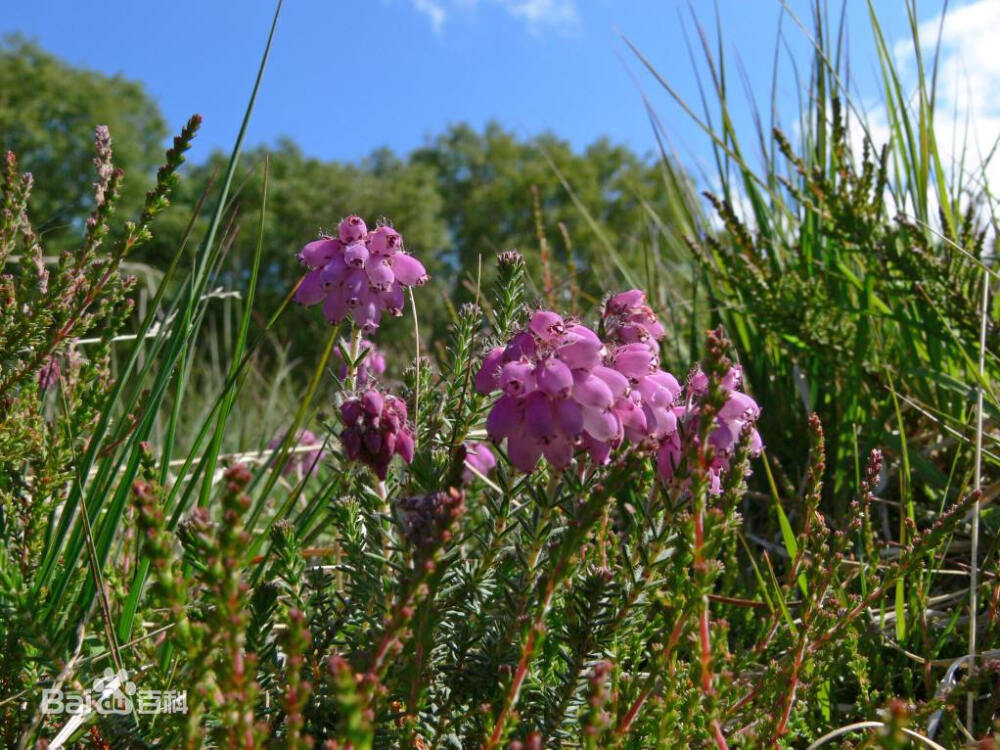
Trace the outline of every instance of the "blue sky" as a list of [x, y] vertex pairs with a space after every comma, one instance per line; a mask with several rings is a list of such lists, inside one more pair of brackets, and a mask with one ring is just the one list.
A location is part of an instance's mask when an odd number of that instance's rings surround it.
[[[451, 123], [466, 120], [479, 127], [493, 118], [525, 135], [551, 130], [580, 147], [603, 134], [645, 153], [655, 147], [638, 86], [649, 92], [675, 143], [687, 161], [701, 158], [705, 140], [626, 49], [618, 33], [628, 36], [681, 92], [695, 102], [697, 95], [683, 30], [694, 40], [691, 6], [714, 34], [715, 11], [712, 2], [670, 0], [287, 0], [248, 140], [251, 145], [290, 135], [311, 156], [354, 160], [385, 144], [404, 153]], [[237, 130], [273, 9], [272, 0], [109, 0], [99, 3], [80, 0], [15, 0], [0, 17], [0, 33], [20, 31], [69, 62], [143, 81], [175, 129], [194, 111], [206, 118], [193, 158], [200, 159], [211, 149], [229, 146]], [[780, 0], [718, 0], [728, 56], [738, 55], [758, 96], [768, 93]], [[855, 76], [865, 97], [876, 92], [866, 2], [848, 0]], [[902, 0], [877, 3], [892, 38], [904, 39], [907, 32]], [[792, 49], [804, 53], [807, 43], [802, 31], [786, 16], [784, 30]], [[795, 86], [790, 75], [778, 87], [786, 113], [794, 110]], [[923, 2], [920, 20], [933, 20], [938, 4]], [[808, 23], [809, 3], [790, 0], [790, 5]]]

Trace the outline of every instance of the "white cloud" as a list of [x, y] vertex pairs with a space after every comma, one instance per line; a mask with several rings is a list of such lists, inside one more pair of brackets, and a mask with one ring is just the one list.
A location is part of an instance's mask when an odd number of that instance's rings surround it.
[[570, 30], [580, 21], [573, 0], [493, 0], [498, 4], [502, 6], [513, 16], [525, 22], [531, 30], [535, 30], [545, 27], [550, 27], [560, 30]]
[[414, 8], [419, 12], [427, 16], [435, 33], [440, 34], [443, 30], [444, 25], [447, 15], [446, 9], [440, 3], [433, 0], [413, 0]]
[[488, 4], [499, 7], [516, 20], [521, 21], [531, 33], [536, 34], [545, 31], [554, 31], [558, 33], [569, 33], [575, 30], [580, 20], [574, 0], [411, 0], [414, 8], [428, 17], [435, 33], [442, 33], [448, 18], [456, 11], [473, 14], [481, 4]]
[[[996, 0], [975, 0], [950, 9], [942, 22], [939, 15], [922, 21], [917, 29], [928, 76], [939, 34], [940, 39], [934, 131], [937, 144], [946, 168], [958, 169], [963, 153], [966, 184], [977, 184], [983, 177], [978, 168], [1000, 136], [1000, 2]], [[904, 83], [911, 91], [915, 91], [917, 80], [916, 57], [911, 38], [907, 37], [894, 42], [893, 54]], [[987, 166], [986, 175], [994, 194], [1000, 193], [1000, 154]], [[873, 126], [887, 134], [885, 109], [871, 111]]]

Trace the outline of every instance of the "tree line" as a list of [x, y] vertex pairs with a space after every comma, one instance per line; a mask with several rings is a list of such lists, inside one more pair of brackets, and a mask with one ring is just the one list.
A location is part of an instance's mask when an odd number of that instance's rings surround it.
[[[421, 295], [421, 319], [431, 321], [423, 337], [432, 344], [441, 340], [461, 303], [475, 298], [475, 288], [489, 283], [490, 260], [499, 251], [516, 247], [525, 255], [538, 298], [562, 299], [568, 306], [597, 301], [613, 268], [606, 249], [609, 241], [623, 257], [639, 258], [654, 243], [657, 224], [649, 217], [670, 215], [677, 188], [664, 179], [658, 162], [604, 136], [579, 151], [552, 132], [525, 138], [493, 121], [480, 131], [466, 124], [454, 124], [406, 155], [381, 147], [357, 162], [321, 159], [308, 155], [288, 136], [251, 149], [244, 156], [234, 184], [240, 186], [232, 207], [236, 234], [221, 284], [238, 289], [245, 283], [256, 240], [265, 158], [269, 164], [261, 280], [262, 310], [275, 310], [300, 272], [295, 254], [304, 243], [333, 228], [342, 216], [355, 212], [371, 222], [383, 217], [391, 221], [432, 273], [433, 293]], [[3, 148], [16, 151], [22, 168], [33, 173], [36, 181], [33, 222], [51, 243], [86, 219], [92, 174], [92, 127], [107, 123], [113, 135], [116, 160], [127, 172], [120, 208], [126, 216], [136, 210], [151, 182], [168, 134], [164, 116], [142, 83], [73, 66], [22, 37], [7, 37], [0, 46], [0, 138]], [[218, 150], [201, 163], [186, 164], [173, 210], [155, 225], [156, 239], [135, 260], [163, 269], [177, 249], [211, 177], [223, 167], [228, 155]], [[292, 310], [291, 339], [282, 342], [294, 357], [313, 349], [325, 323], [316, 315]], [[213, 207], [210, 195], [194, 225], [194, 241]]]

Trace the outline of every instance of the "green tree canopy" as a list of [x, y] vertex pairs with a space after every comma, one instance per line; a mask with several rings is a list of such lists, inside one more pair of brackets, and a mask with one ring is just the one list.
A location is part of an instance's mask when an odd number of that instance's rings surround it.
[[[568, 251], [581, 274], [578, 280], [583, 291], [599, 296], [604, 289], [610, 264], [602, 242], [560, 179], [560, 173], [606, 238], [624, 255], [647, 243], [651, 224], [642, 204], [646, 202], [661, 215], [668, 215], [668, 191], [656, 166], [623, 146], [601, 137], [579, 154], [564, 140], [550, 133], [524, 140], [493, 122], [480, 133], [465, 124], [454, 126], [411, 155], [411, 162], [434, 167], [457, 264], [462, 269], [476, 268], [479, 254], [489, 259], [497, 250], [519, 248], [537, 273], [540, 252], [533, 189], [537, 189], [543, 235], [555, 259], [569, 260]], [[571, 245], [568, 249], [559, 224], [566, 228]]]
[[[460, 123], [405, 157], [381, 148], [356, 164], [308, 158], [290, 139], [281, 139], [273, 148], [257, 147], [246, 154], [236, 176], [240, 234], [232, 253], [249, 263], [260, 204], [263, 163], [269, 158], [268, 206], [265, 222], [262, 294], [263, 310], [274, 310], [301, 273], [295, 257], [302, 245], [324, 231], [334, 232], [341, 217], [355, 212], [370, 222], [386, 216], [403, 234], [408, 248], [420, 257], [432, 275], [430, 287], [417, 294], [428, 341], [444, 341], [445, 329], [459, 304], [470, 299], [482, 256], [483, 285], [490, 282], [495, 252], [516, 247], [526, 256], [540, 299], [545, 295], [534, 191], [538, 193], [542, 234], [549, 248], [549, 272], [556, 304], [570, 285], [570, 270], [575, 271], [575, 284], [585, 297], [597, 302], [616, 273], [605, 242], [630, 261], [650, 247], [650, 235], [657, 230], [649, 216], [670, 217], [676, 201], [656, 164], [602, 138], [579, 153], [556, 135], [547, 134], [524, 140], [493, 122], [481, 132]], [[160, 266], [171, 256], [187, 221], [188, 211], [170, 211], [145, 259]], [[325, 324], [316, 310], [292, 312], [290, 347], [295, 354], [313, 350]], [[176, 200], [193, 208], [211, 175], [222, 169], [227, 157], [219, 151], [203, 164], [191, 167]], [[602, 240], [560, 179], [561, 174], [601, 233]], [[380, 337], [384, 342], [397, 339], [392, 334]], [[202, 222], [207, 221], [208, 200]]]
[[[420, 257], [433, 277], [429, 286], [417, 295], [426, 343], [445, 341], [446, 328], [461, 303], [473, 297], [475, 281], [490, 284], [495, 252], [516, 247], [525, 256], [539, 300], [551, 293], [553, 305], [565, 310], [573, 287], [589, 302], [597, 302], [618, 274], [615, 260], [642, 269], [643, 254], [656, 245], [658, 223], [676, 216], [692, 192], [687, 185], [665, 180], [659, 164], [603, 137], [581, 151], [551, 132], [525, 139], [493, 122], [480, 131], [465, 124], [454, 125], [405, 156], [381, 148], [356, 163], [310, 158], [288, 137], [248, 151], [240, 162], [233, 205], [237, 232], [220, 283], [238, 289], [246, 283], [259, 214], [264, 160], [270, 162], [259, 309], [269, 316], [301, 274], [295, 255], [304, 243], [325, 231], [334, 231], [341, 217], [356, 212], [370, 222], [386, 217], [401, 231], [410, 250]], [[81, 221], [89, 209], [93, 168], [92, 136], [95, 125], [107, 123], [113, 136], [116, 163], [127, 170], [122, 211], [135, 211], [160, 159], [166, 130], [163, 117], [140, 83], [71, 66], [20, 37], [9, 37], [0, 44], [0, 135], [3, 147], [15, 150], [23, 168], [37, 176], [32, 219], [49, 237]], [[228, 155], [219, 150], [202, 163], [187, 166], [173, 200], [177, 209], [166, 213], [155, 223], [156, 238], [135, 257], [163, 269], [179, 246], [190, 217], [213, 174], [224, 170]], [[317, 310], [291, 310], [282, 342], [295, 355], [311, 356], [326, 326]], [[196, 247], [214, 204], [210, 196], [194, 226], [191, 247]], [[410, 340], [393, 334], [407, 321], [389, 321], [383, 342]], [[548, 267], [543, 269], [540, 234], [548, 248]]]
[[33, 173], [36, 184], [31, 205], [36, 229], [51, 235], [83, 219], [90, 207], [93, 177], [93, 135], [96, 125], [107, 125], [112, 133], [116, 164], [126, 170], [121, 206], [125, 211], [138, 207], [162, 154], [167, 128], [159, 109], [141, 83], [72, 66], [20, 36], [8, 36], [0, 44], [0, 146], [17, 154], [22, 170]]

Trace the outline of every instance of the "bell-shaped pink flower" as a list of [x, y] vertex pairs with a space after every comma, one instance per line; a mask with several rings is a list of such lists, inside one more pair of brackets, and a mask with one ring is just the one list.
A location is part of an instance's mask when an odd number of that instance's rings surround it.
[[388, 256], [397, 252], [402, 246], [402, 237], [396, 230], [391, 227], [383, 225], [378, 227], [375, 231], [370, 234], [370, 246], [371, 252], [383, 256]]
[[339, 239], [345, 244], [363, 240], [368, 233], [366, 224], [361, 218], [355, 215], [351, 215], [341, 221], [339, 227]]
[[395, 278], [404, 286], [422, 285], [428, 278], [424, 266], [414, 257], [405, 253], [399, 252], [391, 256], [390, 262], [390, 266]]
[[496, 465], [496, 458], [486, 443], [475, 441], [470, 441], [465, 444], [465, 469], [463, 473], [463, 480], [466, 484], [470, 484], [477, 478], [477, 473], [486, 476]]
[[499, 377], [505, 351], [502, 347], [498, 347], [493, 349], [488, 353], [475, 377], [475, 387], [477, 392], [483, 395], [487, 395], [495, 390], [499, 390]]

